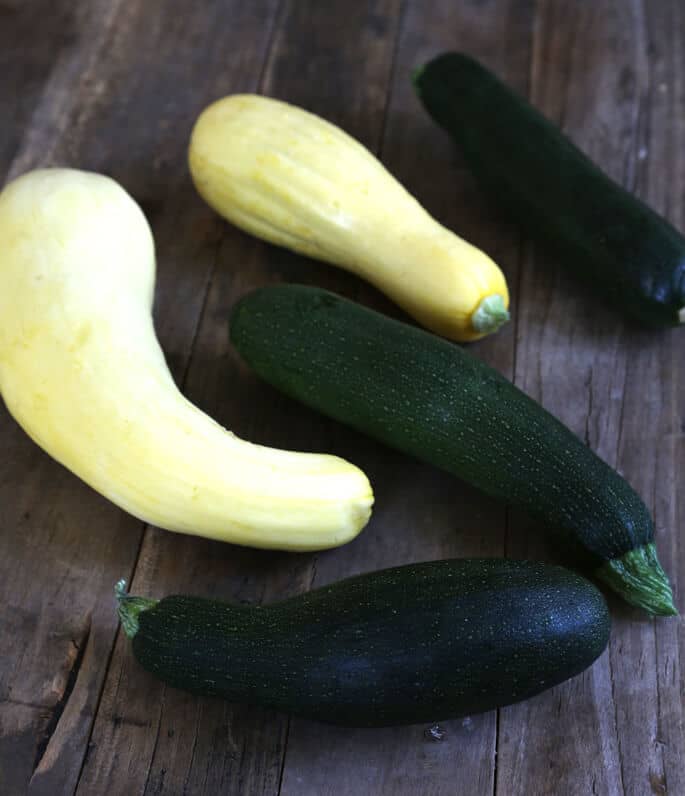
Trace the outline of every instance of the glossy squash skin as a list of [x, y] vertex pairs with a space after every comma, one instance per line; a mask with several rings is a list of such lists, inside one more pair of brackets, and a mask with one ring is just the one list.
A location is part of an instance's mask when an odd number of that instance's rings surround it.
[[246, 231], [275, 244], [342, 267], [373, 283], [419, 322], [439, 334], [457, 340], [474, 340], [497, 329], [508, 317], [509, 296], [505, 279], [497, 265], [485, 254], [436, 222], [365, 147], [339, 128], [313, 114], [283, 102], [255, 95], [232, 95], [212, 104], [201, 114], [193, 130], [189, 152], [190, 169], [198, 191], [219, 214]]
[[553, 532], [562, 532], [571, 543], [580, 542], [592, 560], [598, 574], [630, 602], [658, 615], [675, 613], [670, 586], [655, 554], [653, 522], [645, 505], [629, 484], [558, 420], [492, 368], [461, 348], [415, 327], [397, 321], [321, 289], [295, 285], [279, 285], [252, 291], [233, 307], [230, 338], [245, 361], [262, 378], [290, 396], [389, 445], [457, 475], [488, 494], [527, 510]]
[[433, 561], [388, 569], [345, 580], [268, 606], [235, 605], [185, 596], [171, 596], [158, 601], [125, 595], [119, 586], [120, 616], [138, 662], [166, 683], [193, 692], [271, 708], [330, 723], [353, 726], [383, 726], [435, 721], [481, 712], [530, 697], [581, 672], [601, 654], [609, 640], [610, 618], [603, 597], [591, 583], [568, 570], [539, 563], [492, 559]]
[[427, 111], [455, 140], [470, 168], [486, 192], [509, 212], [511, 218], [547, 247], [566, 268], [604, 296], [612, 308], [648, 326], [672, 326], [685, 323], [685, 237], [666, 220], [610, 178], [566, 137], [558, 128], [478, 62], [463, 53], [445, 53], [416, 72], [415, 87]]
[[143, 212], [121, 186], [103, 175], [69, 169], [45, 169], [24, 174], [0, 192], [0, 393], [12, 416], [47, 453], [121, 508], [145, 522], [167, 529], [255, 547], [309, 550], [338, 546], [356, 536], [369, 519], [373, 498], [368, 479], [357, 467], [337, 457], [272, 449], [240, 439], [190, 403], [176, 387], [155, 334], [152, 315], [155, 274], [154, 242]]

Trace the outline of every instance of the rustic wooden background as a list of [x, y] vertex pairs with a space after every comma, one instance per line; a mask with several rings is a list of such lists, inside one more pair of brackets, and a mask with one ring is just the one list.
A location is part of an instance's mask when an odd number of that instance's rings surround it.
[[685, 9], [681, 0], [344, 0], [197, 0], [191, 3], [150, 0], [0, 0], [0, 170], [9, 177], [42, 165], [69, 165], [109, 173], [137, 197], [152, 224], [158, 247], [157, 329], [175, 376], [191, 399], [241, 436], [278, 446], [336, 452], [363, 466], [377, 489], [374, 520], [357, 540], [342, 549], [311, 556], [258, 552], [159, 531], [123, 514], [43, 454], [0, 408], [0, 794], [17, 794], [328, 794], [457, 795], [685, 794], [683, 619], [653, 621], [611, 599], [615, 622], [610, 650], [583, 676], [523, 704], [443, 725], [443, 741], [428, 740], [422, 726], [374, 731], [333, 728], [167, 689], [138, 667], [116, 622], [112, 585], [123, 575], [140, 594], [157, 596], [180, 591], [244, 601], [272, 600], [379, 566], [461, 555], [554, 557], [532, 525], [441, 473], [391, 452], [286, 400], [248, 374], [227, 343], [227, 319], [232, 304], [245, 290], [272, 281], [310, 281], [396, 314], [378, 293], [350, 276], [262, 244], [221, 222], [194, 193], [184, 158], [192, 121], [208, 102], [230, 92], [260, 92], [304, 105], [359, 137], [441, 221], [489, 251], [507, 272], [513, 296], [513, 323], [472, 349], [560, 417], [636, 486], [656, 516], [659, 551], [683, 612], [685, 504], [676, 486], [685, 462], [685, 331], [647, 332], [632, 327], [558, 270], [553, 259], [534, 249], [479, 193], [448, 139], [425, 115], [411, 91], [410, 70], [442, 49], [460, 48], [477, 56], [525, 93], [614, 176], [685, 228]]

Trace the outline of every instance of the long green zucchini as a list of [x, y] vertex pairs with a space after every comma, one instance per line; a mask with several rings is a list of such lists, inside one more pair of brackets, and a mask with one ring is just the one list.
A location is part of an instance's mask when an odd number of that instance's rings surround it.
[[474, 59], [461, 53], [446, 53], [434, 59], [415, 73], [415, 87], [429, 114], [450, 134], [463, 153], [472, 172], [491, 196], [503, 205], [520, 225], [555, 249], [559, 259], [570, 271], [583, 277], [606, 296], [613, 307], [651, 326], [668, 326], [685, 322], [685, 239], [671, 224], [616, 183], [583, 154], [559, 129]]
[[593, 556], [599, 576], [631, 603], [655, 614], [667, 615], [675, 613], [669, 583], [657, 559], [653, 542], [653, 525], [647, 508], [632, 488], [561, 423], [494, 370], [460, 348], [422, 330], [391, 319], [321, 289], [295, 285], [281, 285], [257, 290], [243, 298], [234, 308], [231, 320], [231, 339], [242, 357], [259, 376], [294, 398], [381, 441], [453, 473], [491, 495], [520, 506], [543, 520], [550, 529], [561, 530], [580, 541]]
[[592, 584], [568, 570], [543, 564], [492, 559], [438, 561], [388, 569], [356, 577], [265, 607], [228, 604], [185, 596], [171, 596], [158, 601], [126, 595], [118, 583], [119, 611], [123, 626], [132, 641], [134, 655], [143, 667], [174, 687], [276, 709], [339, 725], [378, 726], [434, 721], [485, 711], [528, 698], [581, 672], [603, 652], [609, 636], [610, 620], [604, 599]]

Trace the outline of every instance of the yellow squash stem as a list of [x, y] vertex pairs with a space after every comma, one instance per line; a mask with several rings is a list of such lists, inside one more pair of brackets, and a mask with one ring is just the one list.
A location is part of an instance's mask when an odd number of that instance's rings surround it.
[[427, 328], [457, 341], [475, 340], [498, 329], [508, 318], [509, 293], [501, 269], [485, 254], [436, 222], [365, 147], [334, 125], [310, 113], [286, 103], [254, 95], [233, 95], [213, 103], [201, 114], [193, 131], [189, 152], [190, 170], [199, 193], [223, 217], [250, 233], [275, 244], [342, 267], [371, 282]]
[[174, 384], [154, 332], [151, 312], [155, 277], [154, 247], [150, 229], [138, 205], [118, 184], [104, 176], [66, 169], [33, 171], [10, 184], [0, 193], [0, 390], [12, 416], [44, 450], [113, 502], [140, 519], [160, 527], [251, 546], [295, 550], [313, 550], [337, 546], [353, 538], [367, 522], [374, 498], [366, 476], [352, 464], [333, 456], [275, 450], [242, 441], [187, 401]]

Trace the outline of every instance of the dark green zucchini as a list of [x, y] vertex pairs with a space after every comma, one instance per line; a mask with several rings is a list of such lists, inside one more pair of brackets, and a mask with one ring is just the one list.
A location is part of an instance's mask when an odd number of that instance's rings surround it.
[[669, 583], [657, 560], [653, 542], [653, 526], [648, 510], [633, 489], [560, 422], [491, 368], [462, 349], [421, 329], [401, 323], [323, 290], [299, 285], [279, 285], [258, 290], [243, 298], [235, 307], [231, 319], [231, 338], [239, 353], [257, 374], [292, 397], [379, 440], [455, 474], [489, 494], [526, 509], [551, 527], [577, 538], [591, 554], [599, 576], [628, 601], [654, 614], [675, 613]]
[[173, 596], [157, 601], [128, 596], [118, 583], [119, 613], [126, 633], [132, 638], [133, 652], [142, 666], [170, 685], [200, 694], [219, 695], [231, 701], [260, 705], [330, 723], [352, 726], [383, 726], [436, 721], [484, 711], [528, 698], [581, 672], [601, 654], [609, 640], [610, 618], [603, 597], [592, 584], [568, 570], [543, 564], [494, 559], [436, 561], [394, 568], [355, 577], [266, 607], [237, 605], [184, 596]]
[[520, 225], [555, 249], [559, 261], [600, 290], [615, 308], [651, 326], [667, 326], [685, 322], [685, 239], [671, 224], [608, 177], [555, 126], [478, 62], [463, 54], [447, 52], [416, 72], [414, 82], [421, 100], [433, 119], [446, 129], [462, 151], [473, 174], [496, 201], [500, 202]]

